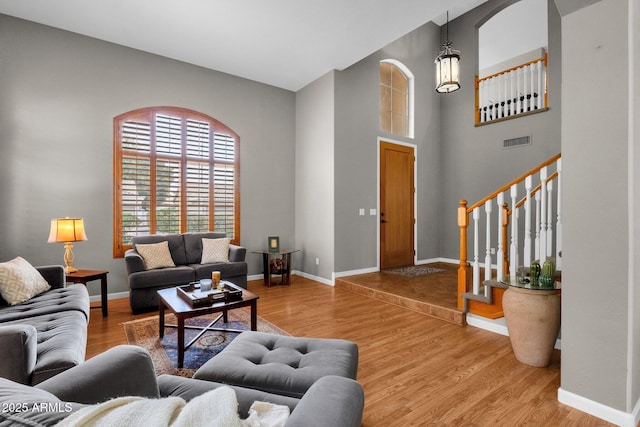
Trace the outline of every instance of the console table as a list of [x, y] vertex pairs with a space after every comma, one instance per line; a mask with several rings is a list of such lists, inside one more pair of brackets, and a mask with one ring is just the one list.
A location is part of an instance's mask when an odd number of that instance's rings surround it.
[[102, 270], [84, 270], [80, 269], [72, 273], [66, 273], [66, 281], [74, 283], [81, 283], [86, 286], [88, 281], [101, 280], [101, 306], [93, 306], [90, 308], [101, 308], [103, 317], [108, 317], [108, 311], [107, 278], [108, 271]]
[[[275, 251], [263, 250], [253, 251], [253, 253], [262, 254], [263, 262], [263, 270], [264, 284], [269, 287], [275, 285], [289, 285], [290, 281], [291, 263], [291, 254], [300, 251], [296, 249], [280, 249], [282, 250]], [[281, 264], [276, 269], [272, 269], [272, 261], [277, 259], [281, 260]], [[275, 282], [272, 280], [272, 276], [280, 276], [281, 278], [280, 282]]]

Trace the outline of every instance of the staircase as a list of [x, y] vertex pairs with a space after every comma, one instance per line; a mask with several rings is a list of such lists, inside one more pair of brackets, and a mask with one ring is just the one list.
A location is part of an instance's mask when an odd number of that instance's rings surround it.
[[[508, 286], [503, 282], [515, 279], [516, 271], [519, 266], [529, 267], [533, 261], [555, 256], [557, 269], [561, 269], [562, 234], [561, 187], [562, 172], [561, 153], [549, 159], [470, 206], [466, 200], [461, 200], [458, 210], [458, 223], [460, 230], [460, 265], [458, 271], [458, 307], [461, 311], [493, 319], [503, 317], [502, 296]], [[468, 260], [468, 247], [474, 252]], [[480, 248], [484, 240], [484, 248]]]

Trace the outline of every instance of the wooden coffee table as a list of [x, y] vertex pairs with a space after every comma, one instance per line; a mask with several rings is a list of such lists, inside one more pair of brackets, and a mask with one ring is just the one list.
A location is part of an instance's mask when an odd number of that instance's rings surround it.
[[[257, 304], [258, 296], [229, 282], [224, 282], [229, 286], [242, 290], [242, 298], [227, 302], [217, 302], [210, 305], [194, 307], [178, 296], [176, 288], [171, 288], [163, 289], [158, 291], [159, 301], [159, 335], [161, 339], [164, 335], [164, 331], [165, 327], [177, 328], [178, 368], [182, 368], [184, 363], [184, 352], [205, 333], [208, 331], [242, 332], [242, 330], [223, 328], [216, 328], [212, 326], [222, 318], [225, 324], [228, 320], [228, 311], [238, 308], [245, 307], [250, 307], [251, 313], [251, 323], [250, 327], [253, 331], [257, 330]], [[185, 325], [185, 320], [194, 317], [206, 315], [214, 313], [222, 313], [210, 323], [204, 327], [189, 325]], [[186, 345], [184, 343], [184, 335], [185, 329], [201, 329], [200, 333]], [[177, 325], [165, 324], [165, 311], [167, 309], [174, 313], [177, 319]]]

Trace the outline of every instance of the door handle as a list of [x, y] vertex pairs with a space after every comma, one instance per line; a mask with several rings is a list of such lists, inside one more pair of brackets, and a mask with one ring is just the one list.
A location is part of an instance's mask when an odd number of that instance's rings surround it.
[[387, 223], [385, 222], [389, 222], [383, 219], [381, 219], [380, 222], [382, 224]]

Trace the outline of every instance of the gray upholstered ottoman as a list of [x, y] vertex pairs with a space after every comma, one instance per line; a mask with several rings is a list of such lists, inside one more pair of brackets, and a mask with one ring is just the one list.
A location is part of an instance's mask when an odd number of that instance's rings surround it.
[[327, 375], [336, 375], [356, 379], [358, 363], [358, 345], [347, 340], [292, 337], [252, 331], [244, 331], [221, 352], [196, 371], [194, 378], [246, 387], [283, 395], [300, 398], [315, 381]]

